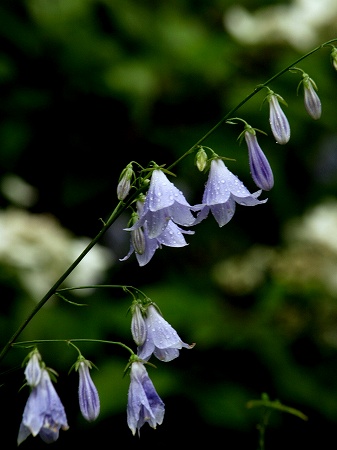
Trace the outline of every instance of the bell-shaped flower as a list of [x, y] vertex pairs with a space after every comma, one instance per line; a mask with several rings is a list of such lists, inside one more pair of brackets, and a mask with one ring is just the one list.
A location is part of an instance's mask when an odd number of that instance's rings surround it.
[[206, 218], [210, 210], [219, 226], [222, 227], [230, 221], [234, 214], [237, 203], [246, 206], [253, 206], [264, 203], [268, 200], [258, 200], [257, 197], [261, 194], [261, 190], [251, 194], [239, 179], [227, 168], [222, 159], [216, 158], [211, 161], [209, 175], [206, 184], [201, 205], [195, 205], [201, 209], [194, 223], [194, 226]]
[[279, 102], [285, 103], [282, 97], [270, 90], [268, 96], [267, 94], [267, 99], [269, 103], [269, 120], [272, 132], [275, 138], [277, 143], [281, 144], [285, 144], [289, 141], [290, 137], [290, 126], [287, 118], [284, 112], [281, 107]]
[[194, 208], [186, 200], [182, 192], [175, 187], [173, 183], [169, 181], [163, 171], [159, 169], [155, 169], [152, 174], [150, 184], [139, 219], [132, 227], [125, 230], [131, 231], [140, 227], [147, 223], [147, 234], [150, 239], [157, 238], [163, 233], [171, 220], [173, 223], [184, 226], [189, 226], [193, 223], [195, 218], [191, 212]]
[[138, 347], [137, 354], [138, 357], [146, 361], [154, 354], [159, 360], [167, 362], [179, 357], [179, 350], [183, 348], [192, 349], [195, 344], [190, 345], [183, 342], [177, 333], [167, 321], [162, 316], [154, 305], [150, 304], [146, 310], [145, 323], [147, 332], [145, 341], [142, 345]]
[[317, 87], [315, 82], [305, 73], [303, 73], [303, 77], [304, 97], [304, 102], [305, 108], [308, 114], [315, 120], [319, 119], [321, 116], [322, 108], [320, 99], [317, 93]]
[[138, 436], [140, 433], [140, 428], [147, 422], [151, 427], [155, 429], [157, 425], [161, 425], [164, 419], [165, 405], [157, 393], [151, 380], [143, 363], [135, 360], [131, 365], [130, 374], [130, 384], [128, 393], [127, 416], [127, 422], [134, 436], [138, 429]]
[[267, 191], [271, 190], [274, 184], [274, 179], [272, 170], [268, 161], [266, 157], [258, 143], [255, 130], [250, 127], [244, 133], [244, 134], [248, 149], [249, 161], [250, 169], [252, 177], [256, 185], [261, 189]]
[[17, 441], [19, 446], [31, 433], [34, 437], [39, 435], [44, 442], [49, 443], [56, 441], [59, 438], [59, 429], [68, 430], [67, 420], [64, 408], [50, 378], [47, 369], [42, 368], [40, 381], [31, 391], [24, 410]]
[[[172, 220], [168, 220], [166, 226], [160, 235], [155, 238], [150, 238], [149, 235], [147, 222], [143, 223], [142, 227], [138, 228], [133, 227], [124, 229], [130, 231], [131, 229], [130, 248], [128, 254], [119, 261], [126, 261], [134, 252], [139, 265], [142, 266], [146, 265], [151, 259], [157, 249], [161, 249], [163, 245], [171, 247], [182, 247], [188, 245], [183, 235], [184, 234], [194, 234], [195, 231], [185, 230], [177, 226]], [[137, 201], [137, 213], [135, 217], [141, 217], [144, 205], [141, 201]]]
[[41, 367], [41, 356], [37, 349], [34, 349], [29, 355], [29, 359], [24, 372], [27, 383], [30, 387], [34, 387], [38, 385], [41, 379], [42, 370]]
[[97, 389], [93, 382], [89, 371], [92, 367], [91, 363], [87, 360], [82, 357], [76, 365], [76, 369], [79, 373], [79, 386], [78, 390], [80, 411], [81, 411], [83, 417], [88, 421], [94, 421], [98, 417], [100, 410], [100, 401]]

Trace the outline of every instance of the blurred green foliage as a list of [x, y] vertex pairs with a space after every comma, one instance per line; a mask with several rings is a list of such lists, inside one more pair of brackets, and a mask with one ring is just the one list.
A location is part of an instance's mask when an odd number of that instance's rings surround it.
[[[274, 171], [275, 185], [266, 204], [253, 208], [238, 207], [233, 220], [220, 230], [212, 216], [196, 228], [195, 236], [188, 236], [189, 246], [182, 249], [162, 248], [148, 265], [140, 269], [134, 257], [123, 263], [117, 261], [128, 253], [129, 237], [123, 230], [129, 217], [123, 215], [112, 227], [101, 243], [112, 251], [113, 265], [104, 274], [106, 284], [131, 284], [143, 290], [158, 306], [186, 343], [197, 342], [194, 350], [182, 350], [179, 358], [170, 363], [153, 362], [158, 367], [147, 369], [167, 408], [164, 423], [155, 431], [144, 425], [139, 441], [127, 428], [125, 411], [129, 378], [122, 375], [128, 356], [121, 347], [86, 343], [80, 351], [99, 368], [91, 373], [101, 395], [102, 413], [96, 424], [85, 424], [78, 412], [76, 373], [67, 374], [77, 355], [64, 344], [42, 344], [39, 348], [46, 363], [60, 374], [57, 388], [67, 410], [70, 427], [53, 446], [59, 448], [92, 444], [149, 446], [179, 443], [193, 447], [201, 440], [215, 446], [220, 440], [228, 447], [257, 448], [259, 411], [245, 407], [249, 400], [260, 398], [262, 391], [309, 416], [306, 423], [290, 415], [274, 412], [266, 436], [266, 450], [329, 443], [337, 421], [337, 340], [337, 289], [328, 289], [324, 267], [334, 270], [337, 254], [323, 246], [286, 240], [285, 231], [287, 225], [327, 198], [335, 199], [337, 184], [337, 147], [336, 124], [337, 75], [329, 62], [329, 49], [323, 49], [300, 65], [317, 83], [324, 112], [316, 123], [305, 113], [301, 89], [297, 95], [298, 75], [287, 73], [270, 87], [288, 101], [286, 112], [293, 132], [289, 144], [280, 148], [270, 136], [267, 105], [263, 103], [263, 91], [236, 113], [254, 127], [269, 133], [258, 137]], [[120, 172], [132, 159], [145, 166], [151, 161], [169, 166], [255, 88], [302, 54], [285, 42], [243, 45], [233, 39], [224, 28], [224, 13], [237, 2], [221, 0], [140, 0], [4, 0], [0, 6], [0, 201], [3, 212], [12, 207], [25, 208], [29, 213], [53, 215], [75, 235], [94, 237], [116, 204], [116, 188]], [[19, 340], [85, 338], [121, 341], [132, 347], [128, 309], [132, 299], [118, 289], [99, 289], [80, 296], [68, 293], [71, 301], [87, 304], [78, 308], [55, 298], [38, 314], [22, 334]], [[16, 447], [16, 436], [27, 394], [20, 365], [27, 351], [15, 347], [4, 360], [0, 394], [8, 449]], [[3, 345], [39, 300], [24, 287], [9, 260], [0, 260], [1, 295], [0, 335]], [[237, 141], [241, 126], [223, 125], [204, 143], [220, 155], [235, 159], [227, 164], [252, 192], [255, 188], [249, 174], [247, 149]], [[206, 179], [195, 167], [192, 155], [175, 168], [179, 185], [190, 202], [199, 204]], [[29, 205], [15, 201], [3, 183], [8, 175], [18, 176], [39, 193]], [[246, 0], [241, 3], [251, 10], [283, 2]], [[23, 445], [36, 450], [46, 444], [30, 437]], [[318, 44], [335, 37], [328, 29], [321, 29]], [[0, 227], [0, 241], [9, 245], [6, 233]]]

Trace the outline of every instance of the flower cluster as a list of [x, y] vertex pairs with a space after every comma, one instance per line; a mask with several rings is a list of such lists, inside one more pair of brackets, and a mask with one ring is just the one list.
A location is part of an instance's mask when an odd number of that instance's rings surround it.
[[[247, 206], [255, 206], [265, 203], [267, 199], [259, 200], [262, 191], [270, 191], [274, 185], [274, 179], [273, 172], [268, 160], [258, 142], [255, 129], [242, 119], [237, 118], [226, 121], [234, 124], [233, 120], [238, 120], [244, 122], [245, 128], [238, 138], [244, 136], [248, 150], [249, 165], [252, 178], [259, 190], [251, 193], [239, 179], [228, 168], [224, 162], [224, 158], [219, 156], [211, 149], [212, 155], [209, 159], [204, 146], [197, 145], [195, 164], [200, 171], [210, 170], [205, 187], [201, 203], [193, 206], [189, 204], [184, 195], [167, 177], [165, 168], [153, 164], [149, 186], [146, 195], [142, 194], [138, 197], [136, 211], [132, 213], [130, 224], [125, 230], [131, 233], [130, 240], [130, 249], [126, 256], [120, 260], [125, 261], [134, 253], [140, 266], [146, 265], [152, 258], [157, 249], [161, 249], [163, 245], [173, 247], [182, 247], [188, 245], [183, 234], [194, 234], [194, 231], [183, 228], [197, 225], [211, 213], [221, 228], [231, 220], [235, 212], [236, 204]], [[290, 124], [280, 104], [288, 105], [283, 98], [265, 85], [261, 86], [268, 91], [265, 98], [269, 105], [269, 123], [272, 134], [278, 144], [283, 145], [288, 143], [291, 133]], [[317, 93], [317, 86], [311, 77], [300, 69], [292, 67], [291, 71], [301, 71], [304, 91], [304, 106], [309, 115], [316, 120], [321, 117], [321, 103]], [[129, 182], [135, 175], [129, 164], [122, 172], [117, 190], [119, 199], [125, 199], [133, 185]], [[334, 48], [331, 54], [334, 65], [336, 58], [336, 52]]]
[[[162, 423], [164, 417], [165, 407], [154, 387], [145, 367], [152, 355], [161, 361], [168, 362], [178, 357], [181, 348], [192, 349], [195, 344], [190, 345], [183, 342], [176, 331], [162, 316], [157, 306], [146, 297], [142, 300], [134, 300], [131, 306], [131, 332], [134, 340], [137, 345], [137, 354], [132, 353], [128, 366], [130, 370], [130, 385], [128, 393], [127, 416], [127, 423], [134, 435], [138, 429], [138, 436], [142, 427], [146, 422], [153, 428]], [[65, 430], [69, 428], [64, 407], [52, 383], [52, 378], [55, 378], [56, 372], [46, 367], [38, 350], [36, 348], [29, 353], [24, 373], [26, 380], [26, 384], [30, 387], [31, 391], [24, 410], [17, 441], [19, 446], [31, 433], [34, 437], [39, 435], [43, 441], [49, 443], [58, 440], [60, 429]], [[71, 341], [71, 345], [80, 353], [73, 367], [79, 374], [78, 396], [80, 412], [85, 419], [90, 422], [96, 420], [100, 412], [100, 401], [98, 391], [90, 375], [90, 370], [93, 365], [90, 361], [84, 358], [78, 348]]]
[[147, 299], [145, 301], [135, 300], [131, 306], [132, 316], [131, 327], [132, 335], [137, 346], [137, 356], [132, 363], [130, 373], [131, 381], [128, 396], [127, 419], [128, 425], [134, 435], [138, 429], [138, 435], [143, 424], [147, 422], [153, 428], [162, 423], [165, 409], [164, 404], [158, 395], [149, 377], [144, 365], [150, 358], [152, 354], [158, 359], [165, 362], [171, 361], [179, 356], [179, 351], [183, 348], [192, 349], [195, 344], [190, 345], [183, 342], [175, 330], [162, 316], [157, 306], [152, 302]]
[[56, 441], [59, 436], [59, 429], [68, 430], [68, 426], [67, 419], [64, 408], [51, 380], [50, 374], [55, 372], [47, 369], [41, 361], [41, 357], [36, 349], [31, 354], [25, 370], [26, 381], [31, 391], [24, 410], [17, 440], [19, 446], [31, 433], [34, 437], [39, 435], [44, 442], [49, 443]]
[[132, 307], [132, 320], [131, 327], [133, 338], [138, 346], [137, 351], [138, 357], [147, 362], [153, 353], [156, 358], [162, 361], [168, 362], [178, 357], [180, 349], [185, 348], [190, 349], [194, 347], [194, 344], [190, 345], [183, 342], [177, 333], [167, 321], [162, 316], [157, 306], [152, 302], [148, 302], [145, 306], [136, 300]]
[[[17, 441], [19, 446], [29, 435], [37, 436], [38, 434], [44, 442], [49, 443], [54, 442], [58, 439], [60, 429], [65, 430], [69, 428], [64, 407], [55, 389], [51, 378], [55, 376], [56, 372], [45, 366], [37, 349], [34, 349], [28, 356], [28, 361], [25, 370], [26, 383], [31, 389], [23, 414], [22, 421], [19, 430]], [[75, 366], [79, 373], [79, 403], [81, 412], [84, 418], [89, 421], [95, 420], [99, 414], [100, 406], [99, 398], [97, 390], [91, 379], [89, 371], [91, 364], [81, 356]]]
[[181, 226], [189, 227], [197, 224], [207, 217], [209, 210], [211, 210], [220, 227], [232, 218], [235, 211], [235, 203], [252, 206], [263, 203], [267, 200], [256, 200], [262, 191], [251, 194], [239, 179], [231, 173], [220, 158], [215, 156], [211, 163], [211, 168], [202, 203], [194, 206], [190, 205], [181, 191], [175, 187], [173, 183], [169, 181], [163, 170], [155, 168], [152, 173], [150, 185], [144, 201], [137, 201], [137, 210], [132, 219], [132, 226], [124, 230], [131, 232], [129, 253], [120, 261], [125, 261], [135, 252], [139, 265], [143, 266], [149, 262], [156, 250], [162, 246], [181, 247], [187, 245], [183, 234], [194, 234], [194, 231], [182, 229]]
[[[135, 221], [134, 225], [126, 230], [131, 231], [130, 248], [128, 254], [120, 260], [123, 261], [129, 258], [134, 251], [140, 267], [146, 265], [150, 260], [157, 249], [163, 245], [171, 247], [182, 247], [188, 245], [183, 235], [184, 234], [194, 234], [194, 231], [189, 230], [185, 230], [178, 226], [171, 218], [168, 220], [166, 219], [162, 225], [162, 231], [157, 234], [157, 230], [154, 234], [153, 228], [149, 229], [148, 221], [144, 219], [140, 222], [139, 218], [144, 216], [144, 199], [142, 199], [137, 201], [137, 212], [133, 216], [132, 221]], [[151, 180], [152, 186], [156, 187], [156, 177]], [[195, 219], [190, 214], [189, 219], [193, 221]], [[148, 198], [153, 194], [149, 193]], [[152, 227], [153, 225], [153, 216], [152, 218]], [[162, 174], [165, 178], [167, 177], [163, 174]]]

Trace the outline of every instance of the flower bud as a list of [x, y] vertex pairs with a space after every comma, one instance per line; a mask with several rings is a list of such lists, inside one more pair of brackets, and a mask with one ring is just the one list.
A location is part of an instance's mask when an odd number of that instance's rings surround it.
[[279, 101], [285, 102], [279, 95], [274, 93], [271, 90], [267, 97], [270, 107], [270, 111], [269, 120], [272, 132], [275, 138], [277, 143], [284, 145], [289, 141], [290, 137], [290, 128], [288, 120], [279, 103]]
[[131, 240], [133, 248], [135, 252], [136, 253], [140, 255], [144, 254], [146, 246], [145, 238], [144, 233], [142, 228], [138, 228], [136, 229], [131, 231]]
[[141, 306], [136, 302], [132, 307], [131, 333], [135, 342], [138, 346], [144, 344], [146, 337], [147, 334], [145, 322], [142, 312]]
[[321, 114], [321, 102], [319, 97], [317, 93], [317, 87], [315, 83], [308, 75], [304, 73], [303, 76], [304, 96], [304, 100], [305, 108], [308, 113], [312, 118], [316, 120], [320, 118]]
[[89, 369], [91, 369], [91, 364], [89, 360], [82, 359], [78, 364], [77, 369], [79, 373], [79, 390], [78, 388], [80, 410], [84, 418], [89, 421], [94, 421], [98, 417], [100, 410], [100, 402], [98, 392], [91, 378], [90, 374]]
[[41, 379], [42, 370], [40, 365], [41, 357], [40, 353], [39, 353], [36, 349], [31, 352], [30, 357], [25, 370], [24, 373], [26, 378], [27, 384], [31, 387], [36, 387], [39, 383]]
[[129, 193], [131, 185], [131, 180], [134, 173], [132, 168], [132, 164], [130, 163], [122, 172], [120, 176], [119, 181], [117, 188], [117, 199], [121, 201], [125, 199]]
[[203, 147], [201, 147], [198, 151], [195, 158], [195, 163], [199, 171], [201, 172], [205, 169], [207, 162], [207, 154]]
[[333, 48], [330, 55], [331, 57], [332, 64], [335, 70], [337, 71], [337, 48], [335, 47], [333, 47]]
[[271, 190], [274, 184], [273, 172], [267, 159], [259, 145], [257, 139], [256, 134], [254, 130], [250, 129], [245, 131], [244, 135], [248, 147], [249, 159], [249, 163], [252, 177], [256, 185], [260, 188], [266, 191]]

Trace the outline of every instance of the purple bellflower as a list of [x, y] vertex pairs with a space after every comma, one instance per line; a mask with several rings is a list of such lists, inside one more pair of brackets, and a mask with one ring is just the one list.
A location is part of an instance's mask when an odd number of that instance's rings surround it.
[[171, 219], [173, 223], [184, 226], [191, 226], [195, 219], [191, 211], [196, 209], [187, 202], [182, 192], [175, 187], [173, 183], [169, 181], [163, 171], [159, 169], [155, 169], [152, 174], [149, 189], [146, 195], [145, 201], [138, 221], [131, 227], [126, 230], [131, 231], [136, 229], [147, 223], [147, 227], [146, 231], [147, 235], [150, 239], [157, 238], [162, 235]]
[[269, 120], [272, 132], [275, 138], [277, 143], [284, 145], [289, 141], [290, 137], [290, 126], [288, 120], [279, 103], [279, 101], [285, 103], [282, 97], [270, 90], [268, 96], [267, 94], [267, 99], [269, 103]]
[[[134, 252], [139, 265], [142, 266], [146, 265], [151, 259], [157, 249], [161, 249], [163, 245], [171, 247], [182, 247], [188, 245], [183, 235], [184, 234], [194, 234], [194, 231], [186, 230], [179, 227], [170, 219], [165, 223], [165, 228], [157, 237], [153, 238], [149, 237], [148, 225], [147, 221], [143, 222], [142, 226], [138, 227], [139, 220], [130, 228], [124, 229], [128, 231], [131, 230], [130, 247], [128, 254], [119, 261], [126, 261]], [[144, 207], [141, 201], [137, 201], [137, 217], [141, 217]]]
[[90, 422], [95, 420], [98, 416], [100, 411], [100, 402], [98, 392], [93, 382], [89, 371], [92, 367], [91, 363], [87, 360], [82, 357], [76, 364], [77, 369], [79, 373], [79, 387], [78, 391], [79, 399], [80, 410], [83, 416], [86, 420]]
[[314, 120], [318, 120], [321, 116], [322, 108], [320, 99], [317, 93], [317, 87], [315, 82], [305, 73], [303, 73], [303, 77], [304, 97], [304, 102], [305, 108], [307, 112]]
[[56, 392], [47, 369], [42, 368], [40, 381], [31, 391], [24, 410], [17, 441], [19, 446], [31, 433], [34, 437], [38, 434], [44, 442], [49, 443], [56, 441], [59, 438], [59, 429], [68, 430], [67, 420], [64, 408], [57, 393]]
[[261, 194], [261, 190], [251, 194], [239, 179], [227, 168], [222, 159], [216, 158], [211, 161], [209, 176], [206, 184], [201, 205], [195, 205], [201, 209], [195, 221], [194, 226], [206, 218], [211, 211], [220, 228], [228, 223], [235, 213], [236, 203], [247, 206], [253, 206], [264, 203], [268, 200], [258, 200], [257, 197]]
[[138, 347], [137, 356], [146, 362], [153, 353], [159, 360], [167, 362], [179, 357], [179, 350], [183, 348], [192, 349], [195, 344], [190, 345], [183, 342], [177, 333], [167, 321], [162, 316], [154, 305], [150, 304], [147, 308], [145, 315], [146, 334], [146, 338], [143, 344]]
[[143, 363], [138, 361], [136, 361], [131, 364], [130, 377], [130, 385], [128, 393], [127, 416], [127, 422], [134, 436], [138, 429], [138, 436], [140, 433], [140, 428], [147, 422], [151, 427], [155, 429], [157, 425], [161, 425], [163, 421], [165, 410], [165, 405], [158, 395]]
[[255, 130], [249, 127], [244, 133], [245, 139], [248, 147], [249, 161], [250, 169], [252, 177], [256, 185], [261, 189], [265, 191], [271, 190], [274, 184], [274, 179], [272, 170], [268, 161], [265, 155], [259, 145], [257, 139]]

